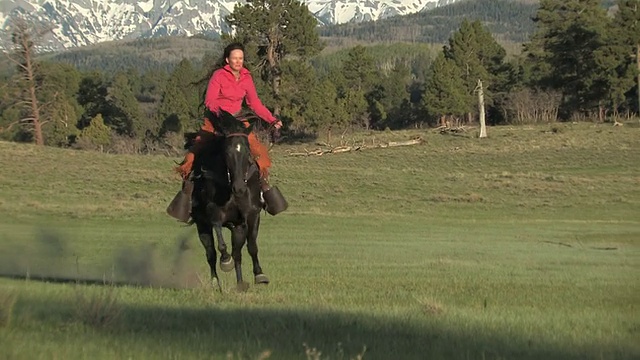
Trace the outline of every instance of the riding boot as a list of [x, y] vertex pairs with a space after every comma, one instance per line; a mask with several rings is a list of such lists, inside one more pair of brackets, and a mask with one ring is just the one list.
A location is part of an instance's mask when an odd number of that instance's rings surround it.
[[192, 200], [192, 196], [194, 185], [193, 180], [187, 179], [183, 181], [182, 188], [176, 195], [167, 208], [166, 212], [171, 216], [182, 222], [188, 223], [191, 216]]
[[288, 204], [286, 200], [282, 194], [276, 186], [270, 186], [268, 180], [268, 171], [262, 170], [260, 176], [260, 181], [261, 189], [263, 194], [263, 198], [265, 202], [264, 209], [270, 214], [274, 216], [284, 211], [288, 208]]

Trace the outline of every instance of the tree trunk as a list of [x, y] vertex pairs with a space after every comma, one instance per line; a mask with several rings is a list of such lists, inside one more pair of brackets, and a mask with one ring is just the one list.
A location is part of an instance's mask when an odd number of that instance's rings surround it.
[[280, 90], [279, 86], [281, 81], [281, 78], [278, 61], [277, 59], [276, 48], [279, 41], [279, 35], [277, 25], [271, 29], [267, 50], [267, 59], [270, 68], [269, 71], [271, 75], [271, 85], [274, 97], [276, 101], [273, 112], [275, 116], [279, 116], [280, 112], [280, 108], [279, 99]]
[[480, 79], [478, 79], [478, 99], [479, 113], [480, 131], [479, 138], [483, 138], [487, 137], [486, 129], [485, 116], [484, 96], [482, 83]]
[[40, 120], [39, 111], [39, 106], [38, 101], [36, 95], [36, 86], [34, 78], [30, 61], [29, 60], [27, 65], [29, 74], [30, 98], [33, 122], [34, 132], [34, 137], [36, 145], [44, 145], [44, 141], [42, 132], [42, 128]]
[[20, 72], [23, 76], [27, 83], [28, 89], [28, 94], [24, 100], [29, 106], [30, 116], [20, 121], [26, 124], [33, 125], [33, 134], [36, 145], [44, 145], [44, 140], [42, 132], [42, 123], [40, 117], [40, 106], [36, 95], [37, 87], [33, 61], [34, 42], [30, 33], [29, 28], [25, 22], [19, 21], [13, 30], [13, 38], [14, 44], [18, 46], [19, 59], [9, 59], [16, 63]]
[[636, 58], [638, 74], [637, 77], [637, 81], [638, 89], [637, 87], [638, 105], [638, 113], [640, 116], [640, 43], [638, 44], [637, 45], [637, 49]]

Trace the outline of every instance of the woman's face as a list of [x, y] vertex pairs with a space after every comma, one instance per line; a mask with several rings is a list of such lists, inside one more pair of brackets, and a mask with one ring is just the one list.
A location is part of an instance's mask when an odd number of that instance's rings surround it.
[[226, 60], [230, 67], [233, 71], [240, 71], [243, 66], [244, 56], [244, 54], [242, 50], [237, 49], [231, 51], [229, 56]]

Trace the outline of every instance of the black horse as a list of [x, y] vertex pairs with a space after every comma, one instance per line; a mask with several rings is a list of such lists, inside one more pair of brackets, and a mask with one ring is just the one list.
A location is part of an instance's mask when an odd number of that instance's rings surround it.
[[[228, 272], [235, 268], [237, 281], [239, 288], [246, 288], [242, 274], [242, 249], [246, 242], [253, 264], [254, 279], [256, 284], [269, 284], [269, 279], [263, 272], [259, 262], [257, 240], [260, 222], [260, 215], [265, 201], [262, 199], [258, 168], [250, 153], [248, 135], [252, 130], [252, 125], [246, 127], [243, 122], [238, 120], [230, 114], [223, 112], [219, 118], [215, 135], [206, 140], [206, 144], [194, 160], [193, 173], [194, 185], [191, 217], [197, 228], [200, 240], [205, 248], [212, 279], [221, 287], [216, 270], [216, 254], [213, 235], [214, 230], [220, 254], [220, 266], [223, 271]], [[232, 256], [228, 253], [222, 232], [223, 226], [231, 230], [232, 248]]]

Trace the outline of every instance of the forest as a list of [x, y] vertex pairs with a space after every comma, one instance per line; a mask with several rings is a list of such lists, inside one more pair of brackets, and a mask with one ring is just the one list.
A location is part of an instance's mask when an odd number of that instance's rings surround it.
[[[201, 103], [207, 82], [225, 44], [236, 40], [246, 45], [246, 64], [253, 75], [261, 100], [284, 122], [288, 139], [325, 137], [347, 131], [397, 129], [437, 126], [460, 126], [477, 123], [480, 114], [477, 100], [478, 80], [482, 83], [488, 125], [546, 123], [558, 121], [616, 121], [638, 114], [640, 73], [640, 12], [636, 0], [619, 0], [615, 2], [543, 0], [536, 4], [508, 1], [476, 1], [438, 8], [428, 12], [361, 24], [319, 28], [303, 2], [271, 0], [237, 7], [226, 21], [237, 30], [218, 39], [169, 37], [99, 45], [53, 54], [37, 54], [37, 35], [30, 32], [28, 24], [14, 22], [12, 51], [2, 65], [0, 95], [0, 139], [54, 146], [132, 153], [180, 151], [185, 133], [199, 128], [204, 111]], [[518, 51], [507, 51], [507, 44], [517, 44]], [[274, 28], [278, 28], [277, 36], [266, 36]]]

